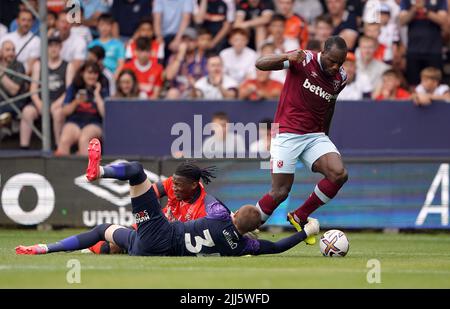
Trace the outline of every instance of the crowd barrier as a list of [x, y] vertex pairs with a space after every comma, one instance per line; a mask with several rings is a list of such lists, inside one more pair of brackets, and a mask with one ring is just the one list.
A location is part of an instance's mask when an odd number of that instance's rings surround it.
[[[429, 160], [416, 161], [409, 160], [352, 159], [348, 157], [345, 162], [349, 172], [349, 180], [333, 201], [318, 210], [315, 214], [324, 228], [429, 229], [449, 229], [449, 161]], [[86, 158], [12, 158], [0, 158], [0, 225], [18, 226], [29, 226], [41, 224], [47, 224], [55, 226], [90, 227], [106, 222], [129, 225], [133, 222], [127, 182], [105, 179], [89, 184], [85, 178]], [[207, 187], [207, 191], [223, 201], [232, 211], [244, 204], [255, 204], [261, 196], [270, 189], [270, 171], [263, 168], [266, 162], [255, 159], [228, 160], [228, 159], [199, 161], [199, 165], [205, 166], [214, 165], [218, 167], [218, 177]], [[321, 176], [309, 172], [302, 164], [298, 164], [293, 188], [289, 197], [275, 212], [267, 224], [286, 226], [286, 213], [298, 207], [310, 195]], [[171, 175], [181, 161], [173, 159], [164, 160], [139, 158], [146, 170], [149, 178], [152, 182], [160, 180]], [[106, 158], [103, 163], [114, 162]]]
[[[104, 126], [105, 154], [112, 155], [171, 156], [171, 145], [179, 138], [190, 135], [192, 155], [201, 148], [202, 142], [208, 135], [203, 131], [215, 112], [222, 111], [228, 114], [231, 122], [244, 124], [257, 123], [266, 118], [274, 118], [277, 102], [272, 101], [143, 101], [109, 100], [106, 104], [106, 114]], [[450, 156], [450, 123], [447, 118], [450, 113], [450, 103], [436, 102], [427, 107], [416, 107], [409, 101], [368, 101], [343, 101], [337, 103], [330, 133], [332, 139], [343, 155], [362, 156]], [[250, 136], [246, 136], [247, 150]]]

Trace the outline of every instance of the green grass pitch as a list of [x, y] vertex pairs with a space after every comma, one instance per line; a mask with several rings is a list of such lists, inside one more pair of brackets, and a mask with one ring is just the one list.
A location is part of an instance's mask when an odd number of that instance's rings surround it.
[[[43, 232], [26, 230], [0, 230], [0, 288], [303, 288], [450, 288], [450, 234], [392, 234], [370, 233], [347, 233], [350, 243], [350, 251], [346, 258], [327, 258], [320, 255], [318, 245], [312, 247], [301, 244], [280, 255], [252, 257], [131, 257], [123, 255], [100, 256], [78, 252], [72, 253], [59, 253], [40, 256], [15, 256], [14, 247], [20, 244], [30, 245], [36, 243], [53, 242], [82, 230], [68, 230]], [[67, 262], [71, 259], [78, 259], [81, 265], [81, 283], [68, 284], [66, 278], [68, 269]], [[367, 283], [368, 270], [367, 263], [371, 259], [380, 260], [381, 272], [381, 283]], [[278, 234], [262, 233], [261, 238], [275, 240], [289, 233]]]

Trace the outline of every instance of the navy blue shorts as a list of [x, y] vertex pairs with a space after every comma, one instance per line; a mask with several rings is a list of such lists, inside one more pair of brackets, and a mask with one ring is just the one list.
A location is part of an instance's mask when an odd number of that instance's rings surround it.
[[67, 123], [72, 123], [76, 125], [81, 129], [83, 129], [85, 126], [90, 125], [92, 124], [97, 126], [101, 128], [102, 128], [102, 124], [100, 122], [96, 121], [87, 121], [79, 119], [70, 119], [65, 122]]
[[128, 249], [129, 255], [143, 256], [158, 255], [174, 255], [174, 250], [175, 244], [173, 240], [175, 229], [174, 225], [168, 221], [162, 211], [161, 206], [153, 188], [150, 188], [146, 193], [138, 197], [132, 199], [132, 212], [135, 217], [137, 225], [137, 231], [134, 231], [129, 234], [129, 245]]

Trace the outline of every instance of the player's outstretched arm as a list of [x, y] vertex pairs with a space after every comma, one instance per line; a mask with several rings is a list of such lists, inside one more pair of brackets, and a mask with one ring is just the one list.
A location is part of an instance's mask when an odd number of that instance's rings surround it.
[[276, 242], [266, 241], [268, 240], [259, 240], [259, 249], [254, 253], [255, 255], [266, 254], [274, 254], [281, 253], [290, 249], [298, 244], [304, 240], [309, 236], [313, 235], [317, 235], [319, 232], [319, 222], [315, 219], [310, 219], [301, 232], [297, 232], [290, 236], [282, 239]]
[[277, 70], [281, 70], [289, 67], [289, 62], [296, 62], [301, 63], [305, 58], [305, 54], [303, 50], [297, 50], [292, 52], [281, 54], [275, 54], [263, 56], [256, 60], [255, 66], [260, 70], [264, 71]]

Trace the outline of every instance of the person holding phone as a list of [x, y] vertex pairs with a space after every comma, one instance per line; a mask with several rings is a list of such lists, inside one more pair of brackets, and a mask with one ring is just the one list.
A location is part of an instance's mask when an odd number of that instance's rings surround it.
[[91, 139], [95, 137], [100, 138], [102, 135], [102, 120], [105, 111], [104, 104], [104, 98], [110, 95], [107, 88], [101, 86], [100, 79], [101, 69], [97, 63], [88, 61], [78, 70], [75, 76], [73, 82], [69, 87], [64, 101], [63, 110], [66, 120], [57, 150], [55, 155], [69, 155], [73, 145], [78, 143], [78, 155], [87, 155], [88, 144]]

